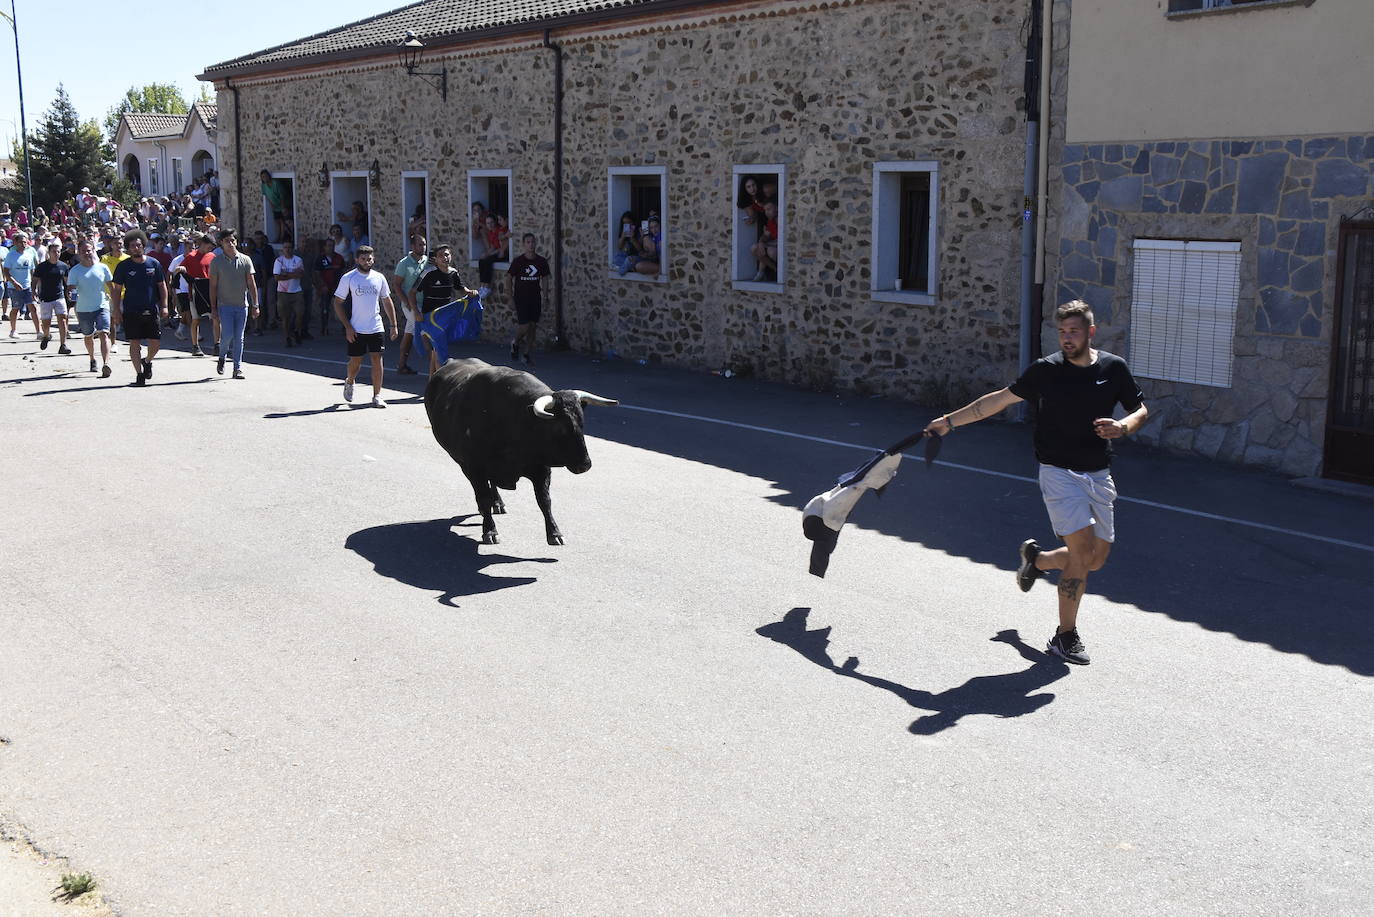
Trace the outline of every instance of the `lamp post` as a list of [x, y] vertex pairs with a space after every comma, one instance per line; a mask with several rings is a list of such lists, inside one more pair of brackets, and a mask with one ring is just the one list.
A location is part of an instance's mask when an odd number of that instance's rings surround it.
[[11, 14], [0, 13], [11, 25], [15, 39], [16, 63], [18, 74], [18, 85], [20, 112], [20, 129], [23, 140], [23, 151], [25, 170], [25, 185], [27, 193], [27, 210], [32, 215], [34, 208], [26, 125], [22, 79], [22, 63], [20, 59], [19, 42], [17, 27], [17, 14], [15, 6], [15, 0], [11, 0]]

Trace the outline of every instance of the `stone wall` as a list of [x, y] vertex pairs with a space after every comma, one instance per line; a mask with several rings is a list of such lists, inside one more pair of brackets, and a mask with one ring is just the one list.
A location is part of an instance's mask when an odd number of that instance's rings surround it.
[[[1359, 135], [1295, 138], [1258, 138], [1130, 143], [1064, 144], [1061, 127], [1051, 148], [1051, 213], [1046, 276], [1047, 317], [1052, 319], [1052, 303], [1080, 297], [1095, 306], [1101, 347], [1130, 357], [1133, 244], [1136, 238], [1240, 241], [1242, 248], [1241, 282], [1234, 346], [1233, 384], [1228, 389], [1140, 378], [1153, 417], [1139, 436], [1172, 449], [1306, 476], [1320, 469], [1328, 392], [1339, 219], [1367, 205], [1374, 190], [1374, 136]], [[1056, 2], [1056, 73], [1062, 78], [1069, 56], [1067, 3]], [[1058, 121], [1063, 121], [1063, 85], [1056, 82]], [[1045, 341], [1053, 342], [1053, 329], [1047, 320]]]
[[[611, 32], [558, 36], [565, 53], [564, 261], [561, 268], [569, 341], [577, 348], [706, 369], [728, 365], [792, 384], [852, 389], [941, 402], [1005, 384], [1017, 371], [1018, 262], [1024, 122], [1019, 110], [1023, 57], [1018, 38], [1023, 10], [951, 0], [870, 0], [845, 4], [759, 3], [716, 14]], [[528, 41], [449, 57], [450, 102], [445, 111], [435, 90], [403, 75], [394, 63], [241, 83], [246, 228], [259, 223], [258, 169], [296, 171], [300, 226], [328, 227], [328, 195], [313, 179], [324, 160], [334, 169], [365, 169], [375, 156], [383, 164], [383, 186], [373, 190], [374, 241], [384, 264], [400, 256], [399, 171], [430, 170], [432, 240], [466, 238], [466, 170], [512, 168], [519, 231], [535, 230], [546, 253], [552, 224], [552, 53]], [[935, 159], [940, 165], [938, 295], [933, 306], [876, 302], [869, 291], [874, 162]], [[735, 164], [785, 163], [789, 269], [780, 293], [735, 290], [729, 277]], [[667, 280], [661, 283], [621, 279], [608, 270], [608, 167], [662, 165], [668, 168]], [[234, 146], [232, 92], [220, 91], [222, 185], [231, 190]], [[491, 317], [498, 328], [508, 319], [499, 299]]]

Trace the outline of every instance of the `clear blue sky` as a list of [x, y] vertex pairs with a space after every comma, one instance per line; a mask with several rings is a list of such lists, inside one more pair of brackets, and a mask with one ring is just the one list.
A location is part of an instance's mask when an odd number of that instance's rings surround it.
[[[286, 42], [406, 5], [405, 0], [338, 0], [327, 3], [293, 3], [280, 0], [242, 0], [230, 6], [175, 3], [128, 7], [92, 0], [53, 4], [48, 0], [16, 0], [26, 115], [30, 131], [55, 98], [59, 82], [63, 84], [81, 118], [101, 121], [129, 87], [155, 82], [177, 84], [190, 102], [200, 93], [195, 75], [211, 64]], [[8, 155], [11, 138], [17, 135], [20, 119], [14, 41], [8, 22], [0, 18], [0, 155]], [[12, 0], [0, 0], [0, 10], [9, 15]]]

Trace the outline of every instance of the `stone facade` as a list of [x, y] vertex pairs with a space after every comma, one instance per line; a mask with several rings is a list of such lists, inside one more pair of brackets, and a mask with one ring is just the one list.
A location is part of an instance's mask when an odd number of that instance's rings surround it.
[[[1332, 315], [1340, 218], [1367, 205], [1374, 190], [1374, 136], [1356, 135], [1081, 144], [1064, 142], [1061, 127], [1051, 148], [1051, 213], [1047, 265], [1046, 300], [1084, 299], [1095, 307], [1101, 347], [1130, 357], [1133, 242], [1138, 238], [1240, 241], [1242, 249], [1241, 283], [1234, 344], [1233, 384], [1228, 389], [1140, 378], [1152, 416], [1139, 437], [1170, 449], [1307, 476], [1321, 469], [1333, 328]], [[1069, 5], [1055, 2], [1058, 110], [1063, 111], [1062, 78], [1069, 50]]]
[[[821, 388], [838, 387], [942, 403], [1004, 384], [1017, 373], [1018, 269], [1025, 118], [1019, 113], [1023, 62], [1020, 9], [947, 0], [724, 4], [714, 12], [554, 36], [565, 56], [563, 293], [569, 342], [580, 349], [704, 369], [730, 366], [781, 381]], [[433, 89], [404, 75], [390, 54], [375, 63], [236, 80], [219, 92], [221, 181], [229, 219], [235, 219], [235, 144], [245, 173], [243, 219], [251, 231], [262, 220], [256, 175], [263, 168], [297, 174], [297, 225], [318, 232], [332, 221], [328, 193], [313, 179], [324, 160], [333, 169], [366, 169], [375, 157], [383, 166], [383, 182], [372, 194], [372, 232], [382, 264], [400, 257], [400, 171], [429, 170], [431, 241], [466, 239], [468, 169], [511, 169], [515, 232], [535, 231], [546, 253], [553, 222], [553, 53], [531, 40], [478, 45], [441, 59], [450, 69], [447, 108]], [[919, 160], [939, 163], [938, 293], [933, 304], [880, 302], [870, 292], [874, 162]], [[608, 168], [623, 166], [667, 167], [669, 262], [664, 283], [616, 277], [607, 264]], [[788, 270], [778, 293], [735, 289], [730, 278], [735, 164], [784, 164]], [[502, 327], [508, 317], [498, 297], [488, 326]], [[241, 136], [234, 136], [235, 101], [241, 104]]]

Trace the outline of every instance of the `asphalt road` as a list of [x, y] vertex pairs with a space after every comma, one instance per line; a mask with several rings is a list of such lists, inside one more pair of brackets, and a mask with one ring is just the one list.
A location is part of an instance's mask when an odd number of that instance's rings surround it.
[[1374, 725], [1374, 504], [1297, 489], [1278, 477], [1126, 450], [1117, 465], [1119, 545], [1105, 570], [1091, 578], [1080, 626], [1094, 664], [1070, 669], [1040, 652], [1053, 627], [1054, 589], [1016, 590], [1011, 570], [1022, 537], [1050, 538], [1024, 426], [987, 423], [951, 436], [935, 468], [908, 459], [887, 494], [859, 505], [823, 581], [807, 575], [799, 507], [868, 453], [922, 424], [938, 410], [561, 354], [540, 360], [545, 381], [622, 399], [622, 408], [589, 409], [591, 472], [555, 472], [553, 500], [567, 545], [548, 547], [528, 483], [508, 498], [498, 546], [480, 546], [471, 490], [429, 433], [416, 379], [388, 376], [389, 410], [343, 408], [336, 337], [293, 352], [254, 338], [245, 382], [216, 376], [212, 362], [169, 351], [147, 390], [126, 389], [128, 362], [103, 382], [27, 339], [0, 342], [0, 445], [6, 460], [0, 577], [0, 814], [98, 880], [121, 915], [714, 914], [1365, 914], [1374, 895]]

